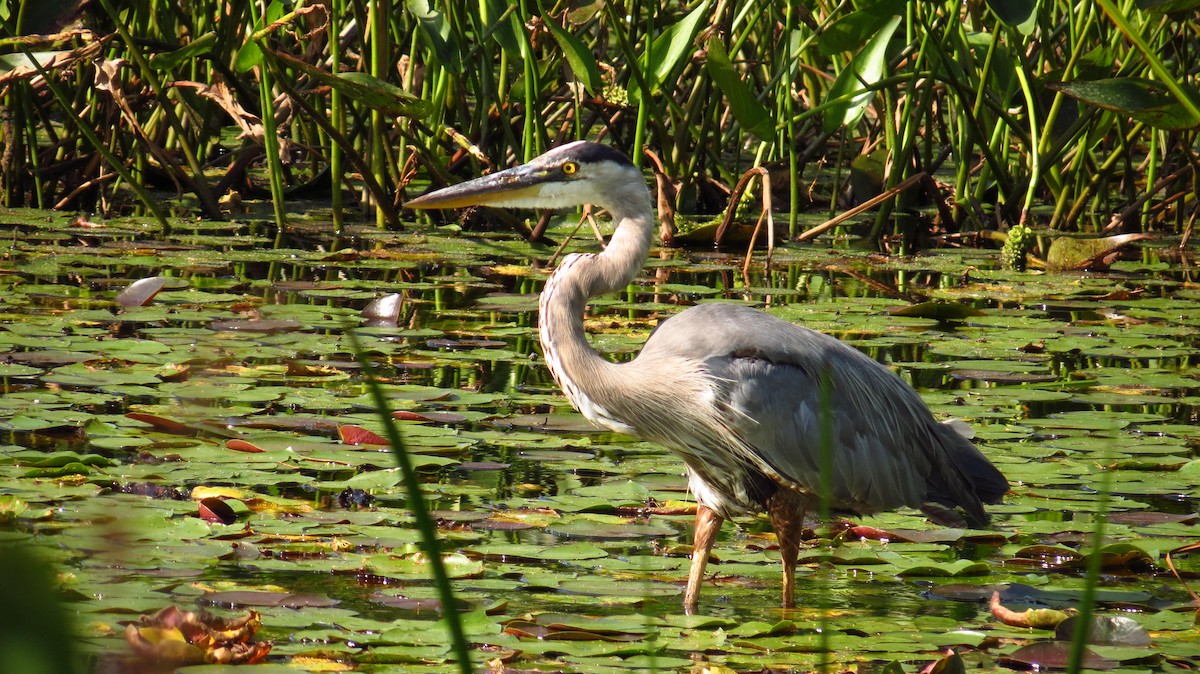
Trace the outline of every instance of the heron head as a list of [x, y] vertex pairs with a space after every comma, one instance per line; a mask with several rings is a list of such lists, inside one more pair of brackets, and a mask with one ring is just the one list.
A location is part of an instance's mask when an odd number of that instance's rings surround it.
[[620, 152], [603, 145], [587, 141], [576, 141], [551, 150], [535, 158], [526, 164], [422, 195], [405, 203], [406, 207], [419, 209], [458, 208], [483, 205], [519, 208], [562, 208], [590, 204], [610, 210], [622, 200], [633, 199], [645, 194], [648, 209], [648, 192], [643, 178], [637, 168]]

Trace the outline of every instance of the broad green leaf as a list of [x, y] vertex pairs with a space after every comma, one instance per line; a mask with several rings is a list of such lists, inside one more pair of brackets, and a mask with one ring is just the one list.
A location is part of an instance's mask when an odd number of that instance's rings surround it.
[[354, 95], [360, 103], [395, 114], [414, 116], [426, 114], [429, 108], [428, 103], [417, 98], [403, 89], [363, 72], [352, 71], [337, 74], [335, 78], [337, 83], [332, 86], [343, 88], [350, 95]]
[[727, 99], [734, 116], [743, 127], [761, 140], [768, 141], [774, 134], [774, 125], [770, 112], [757, 99], [750, 87], [741, 77], [734, 67], [719, 37], [713, 34], [707, 42], [706, 70]]
[[406, 0], [406, 6], [409, 13], [416, 19], [423, 35], [433, 50], [442, 66], [452, 73], [461, 73], [463, 70], [460, 50], [457, 44], [452, 43], [450, 39], [450, 27], [443, 12], [439, 11], [434, 3], [429, 0]]
[[251, 40], [245, 43], [238, 52], [235, 59], [234, 68], [237, 73], [244, 73], [260, 65], [263, 60], [263, 53], [261, 48], [258, 43]]
[[287, 8], [282, 0], [272, 0], [267, 7], [264, 18], [263, 24], [268, 25], [281, 19], [287, 10]]
[[[334, 74], [321, 69], [286, 53], [272, 50], [269, 55], [289, 67], [294, 68], [327, 85], [343, 92], [346, 96], [370, 108], [381, 110], [388, 114], [416, 117], [427, 115], [431, 108], [429, 103], [418, 98], [398, 87], [365, 72], [353, 71]], [[238, 295], [231, 299], [241, 299]]]
[[987, 0], [987, 5], [1005, 25], [1015, 29], [1023, 35], [1029, 36], [1036, 27], [1038, 0]]
[[[264, 55], [261, 44], [249, 38], [239, 51], [235, 59], [234, 69], [240, 73], [247, 72], [253, 68], [262, 65]], [[283, 4], [277, 0], [273, 0], [267, 7], [264, 15], [254, 26], [255, 31], [259, 30], [282, 17], [284, 10]]]
[[824, 128], [826, 132], [833, 133], [843, 126], [852, 126], [860, 120], [874, 95], [873, 85], [882, 78], [886, 64], [887, 47], [893, 34], [900, 23], [901, 17], [895, 16], [886, 22], [864, 47], [841, 72], [828, 93], [828, 100], [832, 102], [825, 113]]
[[[515, 12], [515, 5], [511, 5], [504, 0], [484, 0], [479, 3], [480, 22], [509, 57], [522, 58], [520, 42], [527, 37], [518, 32], [519, 22], [516, 27], [504, 13], [512, 8]], [[547, 21], [548, 25], [552, 23]]]
[[[703, 0], [691, 12], [678, 22], [670, 26], [652, 41], [648, 56], [646, 80], [652, 94], [683, 59], [694, 50], [694, 40], [701, 21], [706, 17], [709, 0]], [[630, 101], [636, 104], [644, 93], [636, 87], [630, 91]]]
[[6, 73], [19, 68], [27, 68], [31, 71], [31, 75], [36, 73], [35, 63], [45, 67], [58, 57], [67, 58], [73, 53], [69, 51], [37, 51], [30, 52], [28, 57], [23, 53], [0, 54], [0, 73]]
[[603, 82], [599, 68], [593, 55], [583, 42], [573, 35], [559, 26], [550, 18], [543, 14], [544, 25], [549, 29], [576, 77], [591, 94], [598, 94], [603, 88]]
[[[1049, 88], [1059, 90], [1074, 98], [1101, 108], [1124, 114], [1153, 127], [1170, 130], [1192, 129], [1200, 125], [1200, 118], [1196, 117], [1160, 83], [1148, 79], [1131, 77], [1086, 81], [1076, 81], [1057, 84], [1048, 84]], [[1193, 88], [1182, 85], [1194, 101], [1200, 102], [1200, 93]]]
[[843, 52], [858, 50], [892, 18], [903, 13], [907, 4], [907, 0], [883, 0], [859, 10], [849, 13], [837, 19], [822, 32], [818, 41], [818, 49], [822, 55], [828, 56]]
[[150, 66], [158, 70], [168, 70], [179, 66], [192, 60], [208, 54], [217, 41], [217, 36], [215, 32], [209, 31], [179, 49], [154, 55], [149, 61]]
[[1169, 14], [1189, 12], [1193, 11], [1200, 6], [1200, 0], [1136, 0], [1135, 4], [1141, 9], [1163, 14]]

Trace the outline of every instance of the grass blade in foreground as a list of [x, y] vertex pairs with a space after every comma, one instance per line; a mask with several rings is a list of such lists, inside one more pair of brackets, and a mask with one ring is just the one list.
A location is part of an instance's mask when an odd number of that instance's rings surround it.
[[346, 334], [351, 347], [363, 369], [363, 379], [380, 418], [393, 455], [403, 476], [414, 521], [421, 536], [421, 545], [428, 558], [443, 610], [443, 615], [453, 641], [452, 648], [458, 661], [460, 672], [470, 674], [473, 670], [469, 649], [449, 578], [441, 557], [441, 548], [435, 525], [426, 508], [417, 475], [408, 455], [400, 432], [388, 411], [388, 403], [382, 388], [375, 376], [375, 370], [352, 329], [347, 327]]

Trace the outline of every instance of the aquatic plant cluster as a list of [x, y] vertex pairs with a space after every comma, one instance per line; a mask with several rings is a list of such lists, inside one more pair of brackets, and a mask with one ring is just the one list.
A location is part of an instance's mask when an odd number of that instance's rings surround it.
[[1199, 46], [1190, 0], [1067, 2], [826, 2], [629, 0], [573, 4], [494, 0], [470, 3], [332, 1], [318, 4], [136, 1], [126, 3], [49, 1], [0, 9], [0, 88], [6, 114], [0, 137], [0, 205], [122, 212], [133, 202], [168, 226], [159, 192], [174, 193], [209, 218], [238, 213], [242, 201], [273, 195], [277, 223], [287, 221], [283, 196], [332, 192], [339, 229], [344, 205], [356, 204], [379, 224], [399, 225], [393, 195], [408, 186], [529, 158], [565, 140], [599, 136], [655, 169], [667, 191], [662, 204], [682, 213], [711, 213], [726, 209], [730, 185], [753, 166], [768, 170], [776, 207], [790, 214], [790, 234], [802, 229], [797, 213], [809, 208], [828, 213], [881, 194], [884, 202], [857, 230], [874, 242], [907, 248], [938, 234], [1006, 228], [1018, 222], [1069, 231], [1126, 230], [1189, 233], [1194, 215], [1194, 128], [1200, 121], [1194, 77], [1187, 70]]

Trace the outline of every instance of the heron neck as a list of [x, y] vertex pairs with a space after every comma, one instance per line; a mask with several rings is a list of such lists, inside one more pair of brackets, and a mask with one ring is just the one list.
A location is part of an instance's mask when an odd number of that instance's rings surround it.
[[571, 255], [552, 274], [540, 297], [540, 340], [547, 364], [564, 393], [576, 408], [593, 421], [611, 427], [613, 419], [602, 418], [610, 393], [621, 389], [616, 384], [618, 366], [602, 358], [587, 341], [583, 321], [586, 305], [590, 298], [624, 289], [637, 275], [647, 259], [653, 230], [648, 193], [644, 207], [610, 208], [617, 226], [605, 250], [597, 254]]

